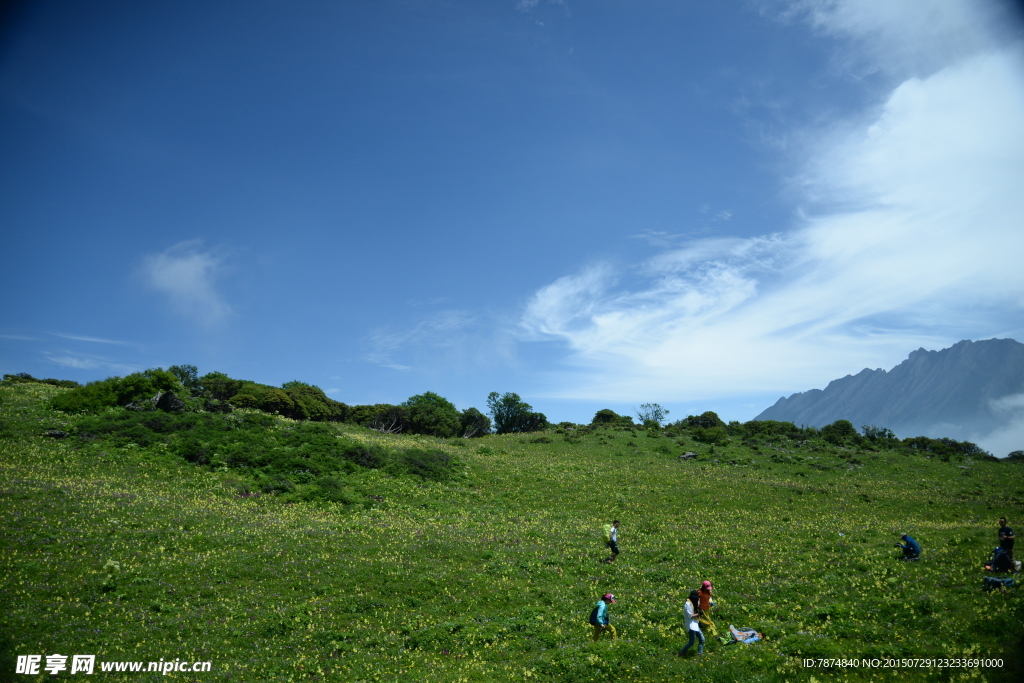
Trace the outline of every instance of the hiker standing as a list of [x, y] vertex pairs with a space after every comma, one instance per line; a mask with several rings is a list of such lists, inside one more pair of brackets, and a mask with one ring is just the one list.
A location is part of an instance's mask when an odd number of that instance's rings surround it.
[[711, 636], [717, 635], [717, 629], [710, 617], [710, 612], [715, 603], [712, 597], [713, 586], [709, 580], [705, 580], [698, 591], [699, 595], [698, 608], [699, 606], [699, 624], [708, 630]]
[[708, 580], [704, 580], [699, 591], [699, 609], [705, 613], [710, 612], [711, 607], [715, 604], [712, 598], [712, 594], [713, 588], [712, 583]]
[[702, 655], [704, 651], [705, 637], [701, 631], [698, 619], [699, 617], [699, 604], [700, 596], [698, 590], [693, 590], [684, 604], [684, 617], [687, 623], [688, 641], [679, 653], [680, 657], [684, 656], [687, 651], [693, 644], [695, 640], [699, 639], [698, 650], [698, 654]]
[[593, 626], [593, 640], [597, 642], [606, 630], [614, 641], [617, 635], [614, 626], [610, 624], [608, 610], [608, 605], [616, 602], [613, 594], [609, 593], [603, 595], [596, 604], [594, 609], [591, 614], [590, 622]]
[[904, 541], [904, 544], [895, 543], [894, 547], [901, 548], [903, 551], [903, 555], [900, 559], [904, 561], [915, 561], [919, 559], [921, 551], [921, 548], [918, 542], [912, 537], [906, 534], [901, 534], [900, 538]]
[[620, 524], [620, 520], [614, 520], [612, 524], [606, 528], [606, 545], [611, 551], [611, 556], [604, 561], [608, 563], [614, 563], [619, 553], [618, 542], [618, 531]]
[[1008, 525], [1006, 517], [999, 518], [1000, 527], [998, 531], [998, 535], [1000, 546], [1007, 554], [1012, 564], [1013, 562], [1014, 532]]

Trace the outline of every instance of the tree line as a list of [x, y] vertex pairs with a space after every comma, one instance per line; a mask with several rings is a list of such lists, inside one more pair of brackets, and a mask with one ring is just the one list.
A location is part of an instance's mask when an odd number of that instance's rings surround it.
[[[186, 411], [228, 412], [236, 408], [251, 409], [303, 421], [352, 423], [384, 433], [422, 434], [443, 438], [473, 438], [493, 433], [504, 434], [543, 431], [554, 426], [515, 392], [491, 392], [487, 398], [487, 414], [474, 407], [459, 411], [450, 401], [432, 391], [416, 395], [398, 404], [349, 405], [326, 396], [320, 387], [296, 380], [275, 387], [248, 380], [235, 379], [217, 371], [200, 376], [195, 365], [175, 365], [82, 384], [68, 380], [37, 379], [26, 373], [3, 376], [7, 382], [40, 382], [68, 389], [50, 398], [50, 408], [71, 413], [96, 413], [117, 407], [145, 410], [155, 409], [154, 396], [173, 391]], [[890, 429], [866, 424], [860, 430], [843, 418], [821, 428], [799, 426], [790, 422], [770, 420], [725, 423], [713, 410], [667, 423], [668, 410], [656, 403], [644, 403], [636, 411], [637, 421], [608, 409], [597, 410], [589, 426], [565, 422], [556, 425], [560, 430], [603, 427], [640, 428], [670, 436], [688, 435], [696, 441], [711, 445], [724, 444], [734, 438], [749, 442], [780, 437], [794, 441], [820, 440], [832, 445], [865, 448], [886, 447], [948, 459], [955, 456], [994, 457], [972, 442], [921, 436], [898, 439]], [[1013, 451], [1010, 459], [1024, 459], [1022, 451]]]

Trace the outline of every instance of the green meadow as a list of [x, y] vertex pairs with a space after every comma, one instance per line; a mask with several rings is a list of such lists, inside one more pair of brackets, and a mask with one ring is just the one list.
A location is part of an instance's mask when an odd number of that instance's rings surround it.
[[[165, 443], [76, 437], [80, 418], [44, 408], [55, 386], [0, 384], [0, 533], [0, 681], [75, 680], [82, 674], [14, 674], [18, 655], [95, 654], [97, 661], [210, 661], [209, 673], [96, 673], [96, 680], [267, 681], [861, 681], [887, 680], [1016, 681], [1023, 668], [1024, 613], [1018, 592], [982, 592], [983, 563], [994, 548], [999, 516], [1019, 527], [1024, 511], [1024, 463], [955, 456], [947, 459], [864, 443], [847, 445], [776, 435], [702, 443], [683, 430], [673, 434], [624, 424], [551, 427], [542, 432], [465, 439], [385, 434], [350, 424], [329, 424], [338, 439], [392, 453], [442, 453], [454, 467], [445, 477], [432, 477], [410, 469], [347, 467], [331, 474], [339, 495], [325, 498], [260, 484], [259, 473], [218, 462], [189, 462]], [[706, 578], [714, 583], [718, 633], [728, 635], [728, 625], [758, 629], [765, 639], [755, 644], [727, 644], [709, 636], [705, 655], [681, 658], [683, 599]], [[1001, 661], [1001, 668], [804, 668], [806, 658], [966, 658]], [[610, 616], [621, 638], [592, 642], [588, 615], [599, 595], [615, 593]], [[905, 531], [925, 548], [920, 562], [900, 563], [893, 545]], [[620, 518], [620, 557], [607, 565], [601, 527]], [[60, 440], [42, 435], [53, 428], [72, 434]], [[282, 430], [299, 423], [275, 416]]]

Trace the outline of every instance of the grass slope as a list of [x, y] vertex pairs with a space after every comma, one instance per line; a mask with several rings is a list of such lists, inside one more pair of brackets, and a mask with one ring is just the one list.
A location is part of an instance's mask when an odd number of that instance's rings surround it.
[[[1024, 615], [1018, 595], [981, 592], [982, 563], [994, 546], [997, 517], [1020, 521], [1024, 496], [1024, 465], [1005, 462], [947, 462], [886, 452], [854, 453], [774, 445], [710, 447], [614, 428], [581, 437], [560, 434], [495, 436], [470, 441], [388, 436], [346, 427], [349, 438], [443, 449], [456, 458], [465, 472], [448, 484], [366, 470], [347, 475], [353, 488], [384, 498], [371, 507], [282, 502], [276, 496], [238, 497], [236, 474], [195, 466], [157, 446], [80, 449], [74, 441], [40, 437], [44, 429], [68, 427], [72, 420], [39, 407], [54, 388], [28, 384], [0, 387], [5, 434], [0, 440], [0, 629], [0, 680], [45, 680], [12, 674], [17, 654], [96, 654], [98, 661], [210, 660], [213, 670], [200, 674], [94, 674], [97, 679], [229, 681], [653, 681], [956, 680], [1016, 681], [1020, 670]], [[680, 659], [682, 599], [705, 578], [716, 585], [717, 624], [756, 627], [767, 639], [759, 644], [725, 646], [708, 638], [708, 656]], [[800, 658], [882, 656], [1002, 657], [1001, 669], [806, 670]], [[592, 644], [586, 619], [599, 593], [617, 594], [611, 614], [622, 638]], [[892, 544], [903, 530], [919, 538], [926, 552], [918, 563], [898, 563]], [[619, 562], [604, 565], [601, 526], [622, 519]], [[698, 461], [679, 461], [684, 449], [702, 453]]]

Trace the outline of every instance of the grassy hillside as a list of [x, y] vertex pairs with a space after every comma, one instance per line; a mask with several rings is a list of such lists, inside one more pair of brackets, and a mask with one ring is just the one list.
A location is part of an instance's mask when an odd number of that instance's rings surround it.
[[[208, 674], [94, 673], [96, 679], [231, 681], [774, 681], [868, 679], [1015, 681], [1024, 664], [1020, 654], [1024, 623], [1019, 594], [983, 593], [981, 564], [995, 545], [996, 519], [1003, 514], [1018, 526], [1024, 511], [1024, 463], [937, 459], [886, 451], [863, 451], [780, 439], [712, 446], [619, 425], [602, 429], [445, 440], [380, 434], [352, 426], [331, 426], [348, 439], [395, 448], [440, 449], [457, 462], [458, 475], [441, 481], [365, 468], [336, 475], [366, 503], [298, 502], [284, 494], [251, 494], [250, 479], [227, 467], [193, 465], [164, 446], [43, 437], [44, 429], [73, 430], [76, 419], [41, 408], [54, 386], [0, 386], [0, 526], [3, 532], [0, 559], [0, 680], [45, 680], [12, 674], [19, 654], [96, 654], [98, 661], [211, 661]], [[704, 578], [716, 586], [716, 624], [755, 627], [767, 637], [761, 644], [725, 646], [709, 637], [706, 656], [680, 659], [682, 600]], [[799, 666], [803, 657], [887, 656], [1003, 658], [1002, 669], [807, 670]], [[587, 617], [597, 597], [609, 591], [619, 599], [610, 612], [622, 638], [592, 644]], [[902, 531], [916, 536], [926, 550], [920, 563], [899, 563], [892, 545]], [[619, 561], [605, 565], [601, 526], [621, 518]], [[688, 449], [701, 454], [696, 461], [677, 458]]]

